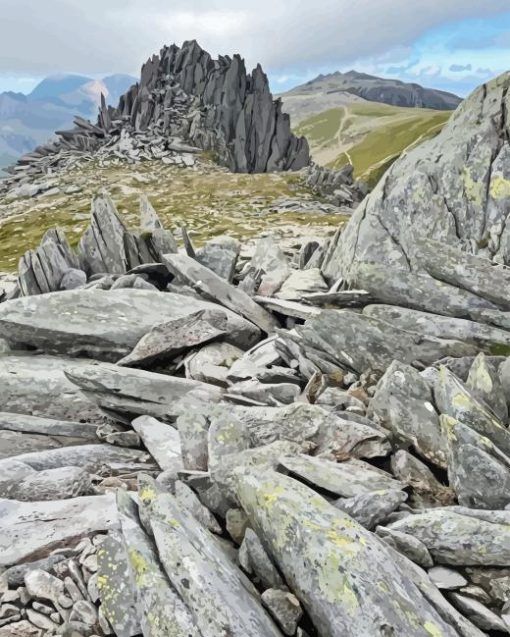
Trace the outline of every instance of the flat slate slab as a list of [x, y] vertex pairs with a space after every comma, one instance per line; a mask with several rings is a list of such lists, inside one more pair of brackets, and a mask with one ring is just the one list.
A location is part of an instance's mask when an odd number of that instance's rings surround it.
[[62, 354], [70, 356], [81, 356], [114, 362], [129, 354], [142, 337], [155, 326], [173, 319], [182, 318], [201, 310], [220, 310], [226, 314], [225, 332], [237, 345], [249, 347], [254, 344], [260, 336], [259, 330], [251, 323], [228, 309], [196, 298], [179, 294], [129, 288], [111, 290], [80, 289], [19, 298], [0, 304], [0, 329], [3, 338], [10, 342], [36, 347], [49, 354]]

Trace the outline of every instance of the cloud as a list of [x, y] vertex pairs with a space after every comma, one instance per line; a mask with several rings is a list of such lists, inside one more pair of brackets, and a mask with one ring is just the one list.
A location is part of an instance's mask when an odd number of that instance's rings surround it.
[[143, 61], [165, 44], [196, 38], [202, 46], [214, 54], [239, 52], [246, 57], [249, 67], [260, 61], [266, 68], [288, 72], [329, 65], [341, 67], [360, 59], [386, 55], [398, 64], [407, 48], [427, 31], [452, 21], [501, 14], [508, 10], [508, 0], [486, 0], [482, 7], [479, 0], [359, 0], [317, 0], [313, 2], [292, 3], [281, 0], [189, 0], [185, 3], [178, 0], [2, 0], [2, 19], [0, 23], [0, 74], [32, 75], [71, 71], [92, 74], [111, 71], [132, 73], [137, 71]]
[[472, 71], [472, 64], [460, 65], [462, 64], [453, 64], [449, 66], [449, 71], [456, 73], [467, 71]]

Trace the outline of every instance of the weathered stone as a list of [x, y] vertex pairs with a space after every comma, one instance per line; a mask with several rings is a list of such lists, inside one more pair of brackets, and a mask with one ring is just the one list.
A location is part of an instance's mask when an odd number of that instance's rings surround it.
[[105, 615], [118, 637], [133, 637], [141, 632], [136, 610], [136, 604], [134, 587], [131, 581], [127, 553], [120, 534], [116, 532], [110, 532], [97, 551], [98, 565], [98, 585], [102, 608]]
[[317, 458], [303, 455], [292, 457], [281, 457], [280, 464], [285, 470], [305, 480], [315, 486], [342, 497], [351, 497], [363, 494], [367, 494], [375, 490], [399, 490], [401, 486], [399, 482], [393, 479], [389, 474], [362, 461], [353, 459], [338, 463], [322, 458]]
[[258, 294], [265, 296], [272, 296], [281, 286], [288, 277], [291, 271], [287, 258], [273, 236], [269, 236], [258, 239], [256, 243], [255, 251], [249, 265], [251, 271], [261, 278], [260, 284], [258, 288]]
[[441, 505], [453, 504], [454, 495], [453, 491], [441, 484], [426, 465], [403, 449], [400, 449], [391, 457], [391, 468], [394, 475], [402, 482], [413, 489], [412, 500], [417, 499], [427, 507]]
[[451, 593], [450, 598], [460, 611], [482, 630], [497, 631], [510, 633], [508, 626], [501, 618], [478, 601], [457, 593]]
[[11, 355], [0, 357], [0, 385], [3, 390], [2, 411], [13, 412], [24, 414], [28, 412], [34, 416], [76, 421], [82, 419], [97, 422], [102, 422], [103, 416], [97, 406], [83, 395], [79, 389], [65, 377], [64, 371], [71, 363], [77, 367], [87, 367], [91, 362], [46, 356], [36, 356]]
[[198, 291], [204, 298], [224, 306], [248, 320], [267, 333], [272, 333], [278, 325], [277, 321], [267, 312], [258, 305], [246, 294], [191, 258], [185, 255], [165, 255], [164, 262], [173, 274]]
[[231, 283], [235, 273], [235, 269], [240, 250], [241, 245], [238, 240], [232, 238], [227, 236], [220, 236], [214, 238], [206, 243], [203, 248], [199, 249], [196, 254], [196, 260], [202, 265], [209, 269], [220, 277]]
[[[206, 528], [215, 533], [220, 534], [222, 530], [217, 521], [208, 508], [203, 505], [197, 496], [189, 486], [178, 480], [175, 484], [175, 497], [180, 507], [186, 510], [200, 523]], [[227, 530], [231, 531], [228, 528], [228, 511], [227, 514]]]
[[376, 530], [377, 534], [390, 546], [413, 562], [425, 568], [429, 568], [433, 566], [434, 562], [425, 544], [413, 536], [385, 527], [378, 526]]
[[435, 566], [428, 571], [428, 574], [432, 581], [439, 589], [446, 590], [455, 590], [467, 585], [467, 580], [459, 573], [452, 569], [440, 566]]
[[334, 504], [335, 507], [345, 512], [368, 530], [372, 530], [377, 526], [385, 521], [389, 514], [396, 510], [399, 506], [407, 500], [407, 493], [397, 490], [381, 490], [359, 495], [351, 498], [341, 499], [337, 500]]
[[395, 360], [388, 368], [377, 386], [375, 394], [370, 403], [367, 416], [376, 419], [405, 443], [412, 444], [418, 453], [441, 467], [446, 467], [445, 446], [439, 423], [439, 417], [434, 408], [432, 394], [430, 387], [413, 368]]
[[508, 418], [508, 409], [502, 385], [496, 370], [488, 363], [487, 358], [483, 353], [480, 353], [473, 362], [467, 380], [466, 385], [473, 393], [478, 398], [487, 404], [502, 422], [507, 422]]
[[64, 585], [62, 581], [54, 576], [42, 570], [32, 570], [26, 573], [24, 581], [28, 593], [37, 599], [47, 600], [53, 603], [53, 605], [58, 607], [59, 601], [58, 603], [59, 597], [64, 593]]
[[218, 402], [222, 396], [222, 391], [218, 388], [200, 382], [104, 363], [99, 363], [94, 365], [82, 366], [69, 365], [66, 370], [66, 376], [103, 409], [111, 413], [117, 414], [123, 419], [131, 419], [140, 415], [147, 415], [164, 420], [173, 420], [188, 409], [185, 403], [193, 405]]
[[[243, 637], [264, 635], [277, 637], [279, 632], [260, 606], [255, 589], [233, 562], [228, 558], [214, 538], [185, 511], [179, 506], [171, 495], [158, 490], [154, 482], [145, 477], [139, 493], [142, 501], [147, 508], [160, 558], [169, 579], [190, 610], [195, 624], [203, 637], [216, 637], [221, 634]], [[168, 519], [174, 520], [173, 524], [164, 523]]]
[[[346, 515], [331, 506], [313, 491], [292, 479], [267, 471], [259, 474], [239, 472], [238, 477], [238, 496], [255, 528], [260, 534], [291, 588], [303, 604], [319, 633], [327, 637], [376, 634], [384, 623], [391, 625], [395, 635], [412, 635], [428, 637], [433, 633], [448, 635], [468, 634], [477, 635], [476, 630], [470, 631], [469, 624], [465, 623], [466, 633], [448, 622], [415, 582], [416, 572], [393, 560], [391, 549]], [[304, 559], [295, 559], [295, 554], [301, 555]], [[288, 550], [289, 542], [294, 550]]]
[[185, 362], [186, 377], [208, 383], [224, 387], [228, 386], [228, 376], [231, 365], [244, 354], [243, 350], [236, 346], [226, 342], [212, 342], [191, 353], [186, 357]]
[[57, 436], [75, 438], [81, 438], [90, 442], [97, 441], [96, 429], [96, 425], [87, 423], [53, 419], [43, 418], [31, 415], [6, 412], [0, 412], [0, 430], [4, 430], [27, 433], [43, 434], [49, 436]]
[[41, 637], [43, 631], [27, 620], [23, 620], [0, 627], [0, 637]]
[[0, 500], [0, 510], [2, 522], [0, 529], [0, 566], [6, 567], [22, 561], [32, 561], [45, 557], [51, 551], [92, 533], [108, 530], [117, 524], [117, 516], [113, 496], [106, 495], [74, 498], [70, 500], [35, 503], [22, 503], [10, 500]]
[[240, 551], [245, 551], [246, 555], [246, 561], [242, 568], [254, 573], [264, 588], [285, 589], [286, 587], [278, 571], [272, 562], [257, 535], [252, 529], [248, 527], [245, 532], [244, 537]]
[[78, 467], [64, 467], [37, 472], [20, 479], [0, 480], [0, 497], [14, 500], [25, 501], [62, 500], [91, 494], [93, 492], [91, 476], [88, 472]]
[[510, 558], [510, 512], [480, 511], [454, 507], [454, 508], [435, 509], [407, 517], [390, 525], [389, 529], [403, 532], [414, 536], [424, 543], [437, 563], [455, 566], [507, 566]]
[[239, 382], [229, 387], [224, 397], [241, 404], [256, 405], [268, 405], [273, 406], [291, 404], [295, 402], [300, 394], [300, 387], [293, 383], [263, 383], [253, 378], [248, 380]]
[[53, 566], [64, 560], [66, 556], [58, 554], [54, 554], [40, 560], [16, 565], [9, 568], [5, 571], [8, 583], [10, 587], [23, 586], [24, 582], [24, 578], [27, 573], [32, 570], [42, 570], [48, 572], [53, 572]]
[[439, 339], [404, 330], [384, 321], [347, 310], [323, 310], [320, 315], [306, 322], [304, 326], [296, 328], [306, 345], [323, 351], [342, 367], [361, 372], [377, 369], [383, 371], [395, 360], [408, 364], [419, 361], [427, 365], [447, 355], [458, 356], [476, 354], [477, 348], [468, 344], [452, 340]]
[[268, 589], [262, 594], [261, 599], [263, 604], [269, 611], [277, 623], [281, 628], [285, 635], [291, 636], [295, 634], [298, 624], [302, 617], [303, 613], [299, 600], [293, 594], [277, 589]]
[[[156, 637], [166, 637], [171, 634], [180, 637], [199, 637], [200, 634], [187, 607], [169, 583], [161, 567], [155, 550], [148, 537], [140, 525], [136, 506], [129, 495], [118, 490], [117, 496], [122, 532], [127, 552], [129, 567], [131, 574], [130, 579], [135, 588], [135, 597], [137, 605], [138, 617], [143, 633]], [[117, 608], [116, 613], [122, 612]]]
[[248, 520], [245, 513], [242, 509], [231, 508], [227, 511], [225, 521], [227, 531], [236, 544], [240, 545], [243, 541], [244, 535], [248, 525]]
[[94, 626], [97, 620], [97, 613], [95, 607], [89, 601], [85, 600], [79, 600], [74, 603], [69, 619], [71, 622], [75, 621], [83, 623], [86, 625], [91, 627]]
[[302, 271], [302, 270], [293, 272], [284, 282], [279, 290], [275, 295], [278, 299], [293, 300], [300, 300], [306, 294], [325, 292], [329, 289], [323, 278], [319, 268], [313, 268]]
[[[155, 327], [171, 320], [182, 319], [201, 310], [217, 310], [218, 306], [186, 296], [149, 290], [123, 289], [106, 291], [97, 289], [81, 289], [21, 298], [0, 304], [0, 324], [4, 337], [10, 341], [40, 348], [47, 353], [64, 354], [74, 356], [86, 356], [103, 360], [116, 361], [123, 356], [128, 355], [142, 337]], [[236, 343], [251, 345], [258, 336], [258, 330], [250, 323], [225, 308], [226, 330]]]
[[510, 502], [510, 458], [500, 451], [489, 439], [479, 435], [472, 429], [454, 419], [447, 416], [441, 416], [441, 423], [448, 445], [448, 475], [450, 484], [456, 492], [460, 505], [480, 509], [504, 509]]
[[149, 416], [141, 416], [132, 421], [132, 426], [139, 435], [143, 441], [145, 446], [149, 451], [163, 471], [169, 468], [173, 467], [173, 463], [176, 458], [181, 459], [181, 450], [179, 434], [176, 429]]
[[439, 376], [434, 389], [434, 395], [437, 407], [442, 414], [449, 416], [470, 427], [479, 434], [487, 438], [505, 454], [510, 455], [510, 433], [497, 418], [490, 408], [476, 399], [462, 382], [444, 367], [441, 367]]
[[155, 362], [162, 362], [173, 359], [179, 354], [193, 347], [198, 346], [220, 337], [226, 335], [227, 317], [219, 311], [214, 313], [203, 310], [189, 316], [157, 325], [144, 335], [129, 354], [118, 361], [119, 365], [144, 367]]

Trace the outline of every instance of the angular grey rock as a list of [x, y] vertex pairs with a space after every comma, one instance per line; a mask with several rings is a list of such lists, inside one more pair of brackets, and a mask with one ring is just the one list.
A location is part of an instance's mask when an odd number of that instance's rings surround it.
[[310, 319], [320, 314], [320, 309], [310, 305], [308, 305], [294, 301], [271, 297], [255, 296], [254, 299], [258, 303], [276, 313], [286, 316], [299, 319], [306, 320]]
[[157, 325], [144, 335], [129, 354], [118, 361], [118, 365], [143, 367], [155, 362], [162, 362], [170, 360], [187, 349], [198, 346], [220, 337], [226, 335], [227, 317], [221, 311], [214, 314], [209, 311], [202, 310], [188, 316]]
[[177, 243], [172, 233], [164, 228], [157, 214], [146, 195], [140, 196], [140, 215], [141, 239], [145, 242], [148, 252], [155, 262], [161, 262], [163, 255], [177, 252]]
[[88, 367], [90, 361], [73, 360], [48, 356], [11, 355], [0, 357], [0, 385], [3, 389], [2, 412], [29, 413], [35, 416], [53, 419], [77, 421], [82, 419], [101, 423], [104, 418], [97, 406], [91, 401], [65, 376], [64, 371], [70, 364], [77, 367]]
[[255, 532], [251, 528], [247, 528], [243, 540], [240, 551], [246, 554], [246, 560], [245, 565], [242, 564], [243, 568], [255, 574], [264, 588], [285, 589], [286, 587], [284, 582], [278, 571], [274, 565]]
[[145, 446], [163, 471], [173, 467], [175, 459], [181, 459], [181, 448], [179, 434], [177, 430], [170, 425], [161, 422], [150, 416], [140, 416], [132, 421], [132, 426], [143, 441]]
[[62, 290], [70, 290], [78, 288], [84, 286], [87, 282], [87, 277], [85, 272], [76, 268], [71, 268], [65, 272], [60, 282], [59, 289]]
[[419, 361], [427, 365], [447, 355], [458, 356], [476, 354], [476, 348], [468, 344], [419, 335], [418, 333], [400, 329], [392, 324], [347, 310], [323, 310], [320, 315], [306, 322], [304, 326], [296, 328], [305, 345], [323, 351], [341, 366], [359, 372], [376, 369], [384, 371], [395, 359], [408, 364]]
[[25, 574], [24, 582], [28, 593], [33, 597], [40, 600], [44, 600], [52, 602], [57, 608], [59, 604], [59, 598], [64, 592], [64, 585], [62, 581], [56, 577], [42, 570], [31, 570]]
[[470, 427], [479, 434], [487, 438], [506, 455], [510, 455], [510, 433], [497, 418], [493, 411], [485, 404], [477, 400], [463, 383], [444, 367], [441, 367], [439, 375], [434, 388], [434, 395], [436, 404], [440, 413], [449, 416]]
[[172, 421], [188, 409], [186, 402], [194, 406], [206, 403], [216, 403], [222, 398], [222, 391], [218, 388], [195, 381], [103, 363], [78, 367], [73, 364], [67, 367], [65, 376], [103, 409], [120, 418], [131, 420], [138, 415], [147, 415], [167, 421]]
[[19, 562], [39, 559], [46, 556], [53, 550], [94, 533], [103, 532], [115, 527], [118, 521], [114, 498], [111, 494], [99, 496], [90, 496], [75, 498], [70, 500], [35, 503], [22, 503], [10, 500], [0, 500], [0, 510], [2, 522], [0, 529], [0, 566], [7, 567]]
[[[371, 194], [357, 210], [337, 246], [327, 273], [333, 278], [343, 276], [352, 282], [357, 264], [374, 263], [386, 269], [390, 266], [403, 272], [421, 272], [432, 281], [439, 279], [455, 282], [451, 289], [464, 288], [467, 276], [472, 297], [486, 300], [503, 289], [492, 282], [499, 273], [490, 265], [490, 260], [500, 263], [508, 263], [509, 236], [506, 221], [508, 196], [506, 166], [508, 150], [506, 113], [510, 75], [506, 73], [477, 89], [461, 106], [438, 136], [415, 148], [395, 162]], [[443, 243], [440, 248], [428, 249], [426, 263], [416, 257], [416, 236]], [[465, 316], [474, 306], [467, 300], [456, 309], [446, 304], [440, 307], [450, 315]], [[420, 291], [416, 290], [414, 296], [415, 306], [420, 304]], [[508, 273], [503, 267], [500, 274], [508, 279]], [[461, 257], [450, 255], [457, 250]], [[449, 278], [434, 275], [447, 273]], [[486, 257], [485, 266], [480, 264]]]
[[220, 236], [212, 239], [206, 243], [204, 247], [196, 251], [196, 260], [202, 265], [209, 269], [220, 277], [231, 283], [234, 277], [236, 265], [241, 246], [240, 242], [236, 239], [226, 236]]
[[344, 499], [342, 498], [333, 503], [335, 507], [346, 513], [360, 524], [369, 530], [373, 530], [377, 526], [385, 521], [389, 514], [396, 510], [399, 506], [407, 500], [407, 494], [399, 490], [380, 490]]
[[226, 307], [250, 321], [266, 333], [272, 333], [278, 325], [277, 321], [246, 294], [230, 284], [213, 272], [186, 255], [165, 255], [164, 262], [173, 274], [197, 291], [206, 299]]
[[368, 417], [374, 419], [390, 431], [399, 439], [406, 444], [411, 444], [418, 453], [440, 467], [446, 468], [445, 444], [439, 423], [439, 418], [434, 406], [431, 388], [415, 369], [395, 360], [388, 368], [376, 387], [375, 395], [371, 399], [367, 413]]
[[93, 490], [91, 477], [87, 471], [77, 467], [63, 467], [34, 473], [21, 479], [0, 479], [0, 497], [20, 501], [62, 500], [92, 494]]
[[412, 535], [384, 527], [379, 526], [376, 529], [377, 534], [390, 546], [413, 562], [425, 568], [431, 568], [434, 563], [432, 557], [425, 544]]
[[46, 232], [42, 239], [39, 247], [34, 251], [30, 250], [19, 260], [19, 284], [22, 295], [40, 294], [60, 289], [62, 281], [69, 271], [78, 268], [79, 262], [76, 255], [69, 245], [64, 233], [61, 229], [57, 228]]
[[478, 601], [469, 597], [456, 593], [451, 593], [450, 597], [452, 601], [465, 616], [481, 629], [487, 631], [496, 631], [510, 633], [508, 625], [501, 618]]
[[[123, 537], [127, 552], [130, 576], [123, 586], [129, 587], [131, 582], [135, 588], [135, 596], [142, 633], [156, 637], [164, 637], [171, 635], [178, 637], [200, 637], [200, 633], [184, 603], [168, 581], [160, 565], [156, 551], [141, 525], [136, 506], [128, 494], [118, 490], [117, 501]], [[107, 595], [110, 589], [116, 578], [106, 586]], [[121, 609], [117, 606], [114, 613], [118, 616]]]
[[263, 383], [253, 378], [248, 380], [239, 382], [229, 387], [225, 397], [233, 401], [241, 404], [256, 405], [266, 405], [275, 406], [295, 403], [301, 392], [299, 386], [293, 383]]
[[448, 416], [441, 416], [441, 424], [448, 447], [448, 471], [449, 483], [455, 491], [460, 505], [480, 509], [504, 509], [510, 502], [510, 458], [503, 453], [487, 438], [480, 435], [469, 427]]
[[43, 434], [49, 436], [57, 436], [62, 437], [79, 438], [91, 442], [99, 440], [96, 433], [97, 426], [91, 423], [76, 422], [38, 417], [31, 415], [8, 412], [0, 412], [0, 430], [12, 431], [26, 433]]
[[224, 387], [228, 385], [227, 377], [232, 364], [244, 354], [243, 350], [230, 343], [221, 341], [207, 344], [197, 350], [192, 352], [186, 357], [185, 362], [186, 377], [208, 383]]
[[187, 511], [201, 524], [212, 532], [221, 534], [222, 530], [217, 521], [208, 508], [203, 505], [197, 496], [189, 486], [179, 480], [175, 484], [175, 498], [181, 508]]
[[[57, 469], [70, 466], [79, 467], [95, 466], [102, 464], [112, 466], [119, 465], [124, 466], [145, 464], [150, 466], [148, 454], [140, 450], [127, 449], [107, 444], [92, 444], [61, 448], [17, 455], [15, 461], [21, 462], [38, 471], [45, 471], [49, 469]], [[0, 469], [11, 466], [11, 460], [5, 459], [0, 462]], [[31, 473], [29, 477], [38, 478]]]
[[406, 451], [400, 448], [391, 458], [391, 469], [393, 474], [403, 483], [413, 489], [411, 499], [413, 502], [418, 499], [417, 508], [427, 508], [431, 506], [446, 505], [453, 503], [454, 495], [453, 491], [441, 484], [426, 465]]
[[258, 239], [256, 244], [255, 251], [249, 265], [250, 269], [257, 277], [261, 279], [257, 292], [261, 296], [272, 296], [281, 286], [288, 277], [291, 271], [287, 258], [273, 236], [269, 236]]
[[[249, 581], [229, 558], [211, 534], [197, 523], [186, 511], [179, 506], [170, 494], [162, 493], [153, 481], [143, 478], [140, 496], [147, 510], [162, 564], [169, 579], [190, 610], [195, 624], [203, 637], [216, 637], [223, 634], [230, 634], [235, 637], [267, 635], [277, 637], [279, 632], [259, 604], [256, 591]], [[173, 524], [164, 523], [168, 519], [174, 520]]]
[[284, 282], [280, 288], [274, 295], [278, 298], [288, 300], [300, 300], [306, 294], [326, 292], [328, 288], [321, 274], [320, 269], [316, 268], [303, 270], [293, 272]]
[[225, 521], [226, 530], [234, 542], [238, 545], [242, 543], [248, 524], [248, 520], [246, 515], [242, 509], [235, 508], [231, 508], [226, 512]]
[[277, 589], [269, 589], [264, 591], [261, 597], [262, 602], [269, 611], [286, 636], [291, 636], [295, 634], [298, 625], [303, 615], [302, 609], [298, 599], [293, 594]]
[[389, 474], [362, 461], [353, 459], [338, 463], [326, 459], [301, 455], [293, 457], [282, 457], [279, 464], [287, 471], [299, 477], [314, 486], [339, 496], [347, 498], [369, 493], [375, 490], [400, 490], [401, 484], [393, 478]]
[[205, 413], [195, 410], [189, 410], [178, 417], [176, 423], [179, 434], [179, 438], [181, 447], [181, 454], [184, 468], [191, 470], [207, 471], [208, 465], [208, 437], [209, 421]]
[[481, 352], [473, 362], [466, 383], [467, 387], [472, 391], [474, 395], [487, 404], [503, 423], [508, 422], [508, 407], [506, 401], [505, 394], [498, 373], [488, 361], [486, 356]]
[[85, 624], [86, 626], [93, 627], [97, 620], [97, 612], [95, 606], [91, 604], [88, 600], [77, 600], [73, 606], [69, 619], [70, 622], [76, 621]]
[[32, 570], [41, 570], [46, 572], [53, 573], [55, 565], [61, 562], [65, 559], [65, 555], [56, 553], [40, 560], [32, 562], [28, 562], [16, 565], [9, 568], [5, 571], [7, 582], [10, 588], [23, 587], [25, 575]]
[[490, 354], [510, 347], [510, 335], [507, 331], [485, 324], [460, 318], [454, 318], [426, 312], [421, 312], [411, 309], [385, 305], [369, 305], [363, 309], [363, 314], [369, 316], [383, 320], [405, 330], [416, 332], [434, 338], [461, 341], [477, 347]]
[[[434, 633], [448, 635], [477, 635], [477, 631], [469, 632], [469, 624], [465, 633], [448, 623], [415, 583], [415, 573], [392, 559], [391, 549], [347, 516], [330, 505], [313, 491], [292, 479], [267, 471], [259, 474], [241, 472], [238, 476], [238, 496], [256, 530], [263, 537], [267, 547], [283, 573], [289, 586], [303, 604], [319, 634], [330, 637], [340, 637], [376, 634], [384, 623], [391, 625], [395, 635], [412, 635], [427, 637]], [[289, 553], [287, 545], [291, 540], [294, 550]], [[296, 553], [306, 559], [295, 560]], [[390, 596], [381, 591], [393, 591]], [[405, 591], [405, 596], [398, 591]]]
[[390, 530], [400, 531], [416, 537], [428, 548], [436, 563], [455, 566], [507, 566], [510, 558], [510, 512], [483, 511], [484, 517], [476, 517], [480, 512], [468, 509], [445, 509], [434, 509], [410, 516], [389, 525]]
[[[76, 290], [16, 299], [0, 304], [0, 325], [2, 332], [9, 341], [37, 347], [48, 353], [64, 354], [74, 356], [86, 356], [103, 360], [115, 361], [129, 353], [143, 336], [153, 328], [172, 319], [181, 319], [201, 310], [218, 310], [217, 306], [185, 296], [148, 290], [122, 289], [107, 291], [95, 289], [83, 290]], [[237, 343], [251, 345], [258, 336], [258, 330], [250, 323], [227, 310], [223, 310], [226, 316], [226, 330]]]
[[450, 568], [439, 566], [435, 566], [428, 571], [428, 574], [434, 584], [439, 588], [443, 590], [454, 590], [462, 588], [468, 584], [467, 580], [458, 572]]

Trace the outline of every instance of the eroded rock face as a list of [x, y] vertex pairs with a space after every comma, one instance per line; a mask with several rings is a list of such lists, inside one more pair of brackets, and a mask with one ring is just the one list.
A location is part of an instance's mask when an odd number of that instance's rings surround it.
[[[425, 275], [429, 289], [427, 295], [421, 290], [410, 293], [413, 306], [425, 310], [434, 282], [441, 288], [462, 288], [471, 292], [473, 298], [465, 298], [460, 307], [441, 307], [441, 314], [466, 315], [474, 306], [477, 298], [502, 307], [509, 301], [494, 296], [493, 292], [504, 292], [499, 286], [491, 285], [483, 277], [484, 271], [508, 279], [508, 270], [491, 267], [491, 262], [508, 266], [510, 259], [510, 226], [508, 219], [510, 192], [510, 148], [506, 115], [509, 104], [510, 73], [506, 73], [477, 89], [458, 109], [448, 124], [437, 137], [418, 146], [396, 161], [377, 186], [356, 211], [326, 267], [326, 275], [333, 279], [343, 275], [355, 284], [362, 278], [364, 289], [377, 290], [376, 279], [403, 281], [395, 287], [405, 288], [403, 277]], [[367, 275], [366, 265], [375, 266], [375, 271]]]

